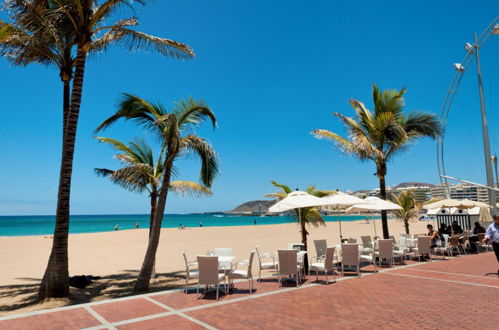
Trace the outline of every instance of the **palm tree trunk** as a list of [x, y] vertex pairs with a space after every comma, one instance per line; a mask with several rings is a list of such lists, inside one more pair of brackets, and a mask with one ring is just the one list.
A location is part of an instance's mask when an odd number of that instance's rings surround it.
[[68, 239], [70, 208], [70, 194], [74, 152], [75, 141], [82, 93], [86, 58], [87, 52], [78, 47], [77, 56], [75, 62], [75, 75], [73, 83], [71, 99], [62, 147], [62, 156], [58, 192], [58, 199], [52, 249], [39, 291], [40, 298], [50, 298], [65, 297], [69, 296], [68, 248]]
[[[386, 194], [386, 185], [385, 181], [386, 171], [386, 164], [382, 164], [378, 166], [377, 173], [379, 179], [380, 187], [380, 195], [381, 199], [386, 200], [387, 195]], [[384, 209], [381, 212], [381, 220], [382, 224], [383, 236], [384, 240], [389, 238], [389, 232], [387, 218], [387, 213]]]
[[301, 220], [300, 221], [301, 231], [302, 243], [304, 246], [305, 251], [308, 251], [307, 241], [307, 237], [308, 233], [306, 230], [305, 226], [305, 222]]
[[70, 81], [64, 79], [63, 84], [63, 139], [66, 132], [67, 122], [70, 104]]
[[150, 199], [151, 197], [150, 204], [150, 221], [149, 234], [149, 238], [151, 235], [153, 226], [154, 218], [156, 210], [157, 200], [157, 194], [151, 194]]
[[[151, 239], [151, 235], [153, 226], [154, 218], [156, 210], [157, 199], [157, 195], [158, 194], [155, 193], [151, 194], [151, 198], [150, 205], [151, 203], [150, 219], [149, 236], [149, 240]], [[155, 261], [151, 272], [151, 277], [155, 277]]]
[[166, 206], [166, 202], [168, 194], [174, 157], [170, 156], [165, 162], [164, 171], [165, 173], [159, 195], [150, 235], [148, 245], [142, 266], [133, 290], [135, 292], [144, 291], [148, 291], [152, 272], [154, 267], [156, 254], [161, 232], [161, 227]]
[[406, 234], [410, 234], [409, 229], [409, 221], [410, 220], [406, 219], [404, 221], [405, 230]]

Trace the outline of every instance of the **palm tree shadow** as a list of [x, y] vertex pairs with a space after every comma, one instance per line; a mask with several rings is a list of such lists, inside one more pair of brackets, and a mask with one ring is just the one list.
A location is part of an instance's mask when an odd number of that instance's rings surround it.
[[[38, 297], [38, 290], [41, 279], [29, 278], [17, 278], [20, 280], [33, 282], [20, 284], [0, 286], [0, 316], [8, 314], [25, 312], [47, 308], [67, 306], [101, 300], [118, 298], [140, 294], [133, 292], [134, 285], [137, 278], [138, 270], [124, 270], [122, 273], [103, 276], [93, 281], [90, 285], [83, 289], [70, 287], [70, 299], [52, 299], [48, 301], [41, 301]], [[181, 271], [166, 273], [159, 273], [152, 279], [149, 292], [155, 292], [177, 288], [183, 284], [185, 279], [185, 274]]]

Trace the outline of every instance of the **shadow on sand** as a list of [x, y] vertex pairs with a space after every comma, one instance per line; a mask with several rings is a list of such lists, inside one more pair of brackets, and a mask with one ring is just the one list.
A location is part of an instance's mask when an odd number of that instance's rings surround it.
[[[70, 288], [71, 293], [70, 298], [60, 299], [53, 299], [42, 301], [38, 298], [38, 290], [41, 279], [35, 278], [16, 278], [27, 283], [22, 284], [8, 285], [0, 286], [0, 317], [9, 314], [20, 313], [42, 309], [72, 305], [108, 299], [130, 296], [137, 294], [132, 292], [139, 270], [124, 270], [122, 273], [103, 276], [85, 288], [84, 289]], [[185, 276], [183, 271], [167, 273], [156, 273], [155, 277], [151, 279], [151, 283], [149, 292], [162, 291], [177, 288], [184, 284]]]

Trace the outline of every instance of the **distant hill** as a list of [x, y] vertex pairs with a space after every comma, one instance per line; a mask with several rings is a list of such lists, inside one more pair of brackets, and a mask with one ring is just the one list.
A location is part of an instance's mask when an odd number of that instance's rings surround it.
[[224, 212], [227, 213], [237, 213], [254, 212], [252, 213], [264, 212], [268, 210], [268, 208], [272, 206], [276, 202], [273, 200], [258, 200], [256, 201], [252, 201], [246, 202], [229, 211]]

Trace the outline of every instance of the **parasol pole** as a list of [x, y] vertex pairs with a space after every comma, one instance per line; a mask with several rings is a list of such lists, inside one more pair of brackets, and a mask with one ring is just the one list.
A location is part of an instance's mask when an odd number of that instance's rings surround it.
[[340, 236], [340, 243], [342, 243], [342, 231], [341, 220], [341, 216], [339, 212], [339, 207], [337, 207], [338, 213], [339, 226]]

